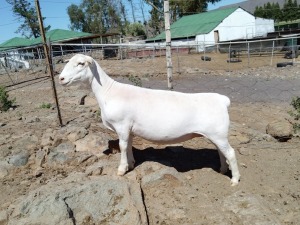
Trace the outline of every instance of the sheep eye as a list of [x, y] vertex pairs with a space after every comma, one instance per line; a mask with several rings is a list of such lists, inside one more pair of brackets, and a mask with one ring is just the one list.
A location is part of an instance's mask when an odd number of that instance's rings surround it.
[[78, 65], [83, 66], [84, 66], [84, 62], [79, 62]]

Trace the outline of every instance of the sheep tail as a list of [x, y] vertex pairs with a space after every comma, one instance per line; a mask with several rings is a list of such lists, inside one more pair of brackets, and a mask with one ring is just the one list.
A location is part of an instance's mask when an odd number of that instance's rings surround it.
[[227, 108], [229, 107], [231, 102], [229, 98], [226, 96], [222, 95], [223, 99], [224, 102]]

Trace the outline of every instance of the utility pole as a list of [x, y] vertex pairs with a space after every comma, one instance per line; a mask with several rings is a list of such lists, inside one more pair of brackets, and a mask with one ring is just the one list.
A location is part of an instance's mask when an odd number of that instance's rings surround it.
[[47, 61], [48, 66], [50, 73], [53, 95], [55, 102], [57, 110], [58, 118], [60, 126], [64, 125], [62, 123], [62, 122], [59, 105], [57, 95], [54, 77], [54, 73], [52, 63], [52, 59], [49, 54], [49, 51], [48, 46], [46, 40], [44, 29], [43, 22], [40, 9], [39, 0], [35, 0], [35, 4], [38, 18], [39, 22], [40, 30], [43, 43], [44, 51]]
[[166, 51], [167, 69], [167, 73], [168, 89], [172, 90], [173, 89], [173, 85], [172, 68], [171, 47], [171, 40], [170, 23], [170, 19], [169, 4], [169, 0], [164, 0], [164, 15], [165, 25], [166, 43]]

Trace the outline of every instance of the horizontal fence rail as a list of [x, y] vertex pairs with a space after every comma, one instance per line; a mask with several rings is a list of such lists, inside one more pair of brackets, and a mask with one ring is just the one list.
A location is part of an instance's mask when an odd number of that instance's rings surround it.
[[[288, 102], [293, 96], [300, 95], [299, 90], [300, 85], [298, 81], [300, 74], [295, 70], [288, 69], [282, 70], [277, 68], [292, 65], [298, 67], [299, 42], [299, 37], [288, 37], [284, 38], [268, 39], [233, 42], [216, 43], [187, 41], [178, 43], [172, 42], [172, 61], [175, 89], [187, 92], [214, 92], [223, 93], [231, 97], [233, 101], [243, 102], [270, 101], [279, 101]], [[124, 82], [139, 84], [145, 87], [166, 89], [167, 77], [165, 43], [107, 44], [77, 44], [55, 43], [51, 45], [52, 60], [54, 69], [58, 75], [68, 59], [77, 53], [86, 54], [91, 56], [98, 61], [105, 71], [110, 75]], [[44, 79], [47, 71], [44, 52], [42, 46], [35, 46], [35, 48], [22, 48], [0, 52], [0, 85], [11, 87], [17, 84], [21, 84], [27, 80]], [[190, 87], [185, 88], [187, 82]]]

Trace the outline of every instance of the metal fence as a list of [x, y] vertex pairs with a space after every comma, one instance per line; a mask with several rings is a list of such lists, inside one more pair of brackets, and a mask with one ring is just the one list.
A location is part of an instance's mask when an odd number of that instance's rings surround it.
[[[298, 62], [299, 37], [285, 37], [287, 38], [276, 39], [220, 43], [216, 45], [209, 43], [182, 42], [178, 44], [172, 43], [172, 59], [175, 90], [190, 92], [218, 92], [228, 95], [235, 101], [247, 102], [260, 101], [289, 101], [293, 96], [300, 95], [299, 90], [300, 85], [299, 81]], [[138, 80], [145, 87], [167, 89], [167, 73], [164, 43], [148, 43], [145, 44], [51, 44], [51, 51], [54, 70], [59, 73], [65, 64], [66, 60], [76, 53], [80, 53], [89, 55], [96, 59], [107, 73], [124, 82], [133, 83]], [[10, 87], [31, 80], [39, 79], [47, 76], [47, 68], [42, 48], [35, 51], [28, 49], [14, 50], [14, 57], [7, 57], [5, 63], [2, 59], [0, 65], [0, 84]], [[28, 69], [20, 64], [24, 60], [29, 64]], [[19, 62], [19, 64], [10, 63], [9, 60]], [[293, 63], [293, 67], [284, 67]], [[199, 49], [204, 50], [199, 53]]]

